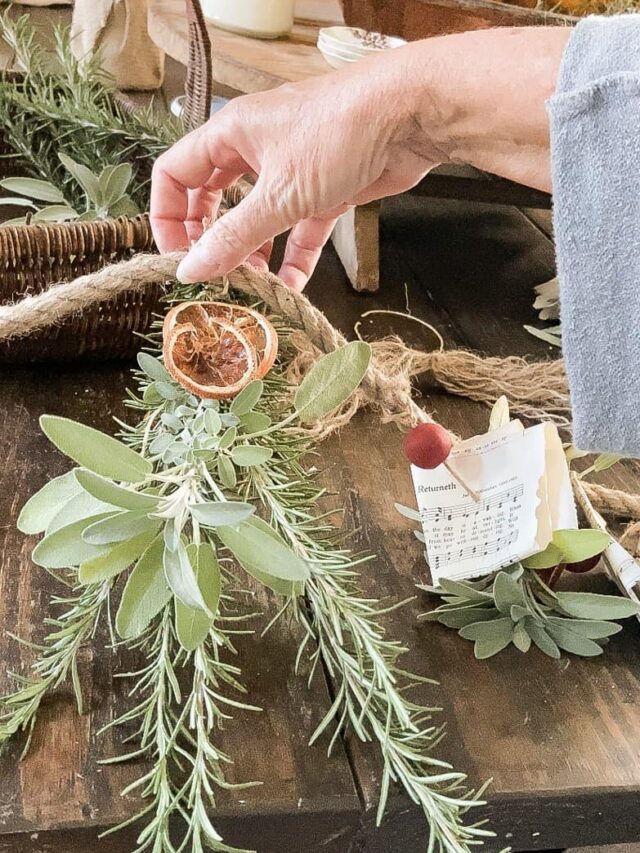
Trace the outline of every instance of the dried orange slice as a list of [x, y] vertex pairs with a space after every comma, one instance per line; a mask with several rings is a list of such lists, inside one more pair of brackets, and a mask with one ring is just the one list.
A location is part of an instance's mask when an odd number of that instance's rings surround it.
[[181, 385], [200, 397], [219, 399], [234, 397], [251, 379], [263, 377], [274, 363], [278, 347], [277, 333], [269, 321], [257, 311], [241, 306], [218, 302], [187, 302], [174, 307], [166, 316], [163, 328], [163, 352], [165, 364], [170, 373]]

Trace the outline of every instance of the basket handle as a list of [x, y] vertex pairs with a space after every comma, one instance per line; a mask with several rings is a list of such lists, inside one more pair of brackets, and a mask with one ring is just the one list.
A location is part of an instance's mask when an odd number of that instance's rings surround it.
[[199, 0], [186, 0], [189, 44], [189, 50], [185, 88], [185, 98], [183, 118], [187, 130], [192, 130], [204, 124], [209, 119], [212, 94], [212, 67], [211, 44], [209, 36]]

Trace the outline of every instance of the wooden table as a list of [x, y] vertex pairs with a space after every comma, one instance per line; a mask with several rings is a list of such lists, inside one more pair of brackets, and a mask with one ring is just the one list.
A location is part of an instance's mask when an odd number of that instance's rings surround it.
[[[320, 28], [345, 22], [339, 0], [297, 0], [295, 22], [292, 32], [285, 38], [265, 41], [227, 32], [211, 25], [207, 26], [211, 44], [213, 82], [241, 93], [254, 93], [330, 72], [330, 68], [316, 47], [317, 35]], [[516, 204], [530, 207], [550, 208], [550, 195], [483, 172], [467, 166], [448, 166], [434, 169], [411, 192], [423, 197], [436, 198], [456, 198], [502, 204]], [[353, 287], [359, 291], [376, 292], [380, 281], [379, 217], [380, 202], [376, 201], [350, 210], [339, 219], [332, 235], [332, 241]], [[172, 58], [186, 65], [189, 54], [187, 21], [184, 12], [184, 0], [150, 0], [149, 23], [151, 37]]]
[[[418, 700], [442, 705], [449, 735], [438, 749], [477, 784], [493, 776], [488, 813], [499, 836], [487, 853], [511, 843], [516, 850], [547, 850], [579, 845], [639, 841], [640, 749], [640, 638], [637, 622], [629, 621], [600, 659], [551, 661], [534, 650], [525, 656], [512, 649], [485, 663], [474, 660], [471, 645], [440, 625], [418, 624], [415, 617], [431, 603], [420, 594], [414, 603], [388, 617], [389, 633], [411, 646], [406, 665], [440, 679], [441, 687], [423, 687]], [[215, 821], [230, 844], [258, 847], [261, 853], [425, 853], [425, 825], [413, 806], [398, 794], [380, 830], [373, 829], [380, 767], [375, 751], [347, 738], [328, 759], [325, 739], [309, 749], [305, 743], [328, 704], [328, 685], [318, 677], [310, 691], [292, 673], [297, 631], [282, 621], [262, 640], [256, 635], [241, 642], [239, 659], [253, 700], [265, 709], [262, 714], [239, 714], [223, 734], [221, 746], [235, 757], [232, 778], [263, 780], [264, 787], [222, 795]], [[543, 358], [551, 349], [523, 332], [522, 323], [533, 321], [531, 288], [554, 272], [551, 241], [517, 210], [437, 201], [426, 207], [410, 196], [387, 203], [382, 215], [382, 289], [368, 299], [349, 288], [334, 252], [327, 250], [308, 290], [312, 298], [347, 333], [362, 312], [376, 306], [411, 311], [435, 324], [448, 342], [503, 355], [528, 352]], [[120, 708], [127, 685], [112, 676], [127, 665], [126, 655], [86, 648], [82, 668], [90, 714], [79, 719], [69, 689], [62, 690], [44, 707], [27, 760], [18, 764], [18, 741], [0, 761], [0, 853], [130, 853], [134, 831], [96, 843], [96, 832], [133, 813], [135, 803], [118, 795], [140, 767], [100, 767], [96, 762], [118, 748], [117, 734], [97, 738], [98, 729]], [[32, 567], [29, 556], [34, 541], [15, 532], [16, 515], [28, 496], [68, 464], [41, 436], [36, 421], [41, 412], [59, 413], [109, 430], [112, 416], [128, 416], [121, 402], [128, 375], [124, 366], [76, 366], [2, 370], [0, 379], [0, 537], [0, 658], [11, 670], [24, 670], [32, 654], [7, 637], [8, 630], [30, 638], [42, 637], [47, 597], [54, 585], [43, 570]], [[321, 450], [327, 479], [344, 505], [356, 547], [379, 555], [364, 571], [364, 585], [373, 595], [403, 598], [415, 594], [414, 582], [425, 577], [425, 566], [409, 525], [393, 510], [393, 501], [412, 502], [409, 474], [401, 452], [401, 433], [367, 411]], [[486, 428], [488, 411], [482, 406], [448, 396], [423, 384], [423, 405], [450, 427], [466, 436]], [[397, 330], [413, 345], [432, 346], [428, 332], [416, 324], [372, 316], [363, 322], [363, 333], [372, 337]], [[638, 465], [602, 474], [603, 481], [638, 489]], [[257, 590], [267, 622], [275, 603]], [[584, 581], [594, 588], [612, 591], [603, 576]], [[1, 691], [9, 687], [2, 665]]]

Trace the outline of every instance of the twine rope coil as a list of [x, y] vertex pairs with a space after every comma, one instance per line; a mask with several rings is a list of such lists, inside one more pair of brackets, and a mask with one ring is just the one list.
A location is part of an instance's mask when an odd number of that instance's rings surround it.
[[[374, 357], [360, 388], [327, 422], [316, 425], [314, 431], [319, 439], [347, 424], [361, 406], [367, 404], [375, 406], [384, 421], [393, 421], [404, 427], [433, 419], [412, 400], [411, 378], [428, 372], [444, 388], [451, 393], [489, 404], [504, 393], [514, 412], [531, 419], [553, 419], [561, 428], [569, 425], [570, 406], [567, 382], [562, 361], [533, 363], [521, 358], [484, 358], [476, 354], [459, 350], [426, 352], [410, 349], [397, 337], [372, 343]], [[126, 292], [140, 292], [151, 286], [164, 286], [175, 279], [177, 267], [185, 253], [161, 255], [139, 253], [130, 258], [63, 284], [56, 285], [35, 296], [28, 296], [13, 305], [0, 306], [0, 341], [5, 341], [58, 325], [70, 317]], [[231, 287], [261, 300], [270, 311], [283, 317], [300, 332], [291, 337], [297, 351], [290, 368], [292, 379], [302, 375], [319, 354], [331, 352], [345, 344], [347, 340], [305, 296], [288, 288], [273, 274], [244, 265], [227, 275]], [[586, 493], [599, 511], [634, 520], [640, 518], [640, 497], [585, 481]], [[209, 283], [212, 290], [223, 285]]]

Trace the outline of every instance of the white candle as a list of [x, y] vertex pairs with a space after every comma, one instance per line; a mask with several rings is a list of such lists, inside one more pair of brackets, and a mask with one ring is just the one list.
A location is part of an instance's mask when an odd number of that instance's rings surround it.
[[273, 38], [284, 34], [290, 31], [293, 25], [294, 13], [294, 0], [202, 0], [202, 6], [205, 17], [215, 25], [223, 28], [264, 38]]

